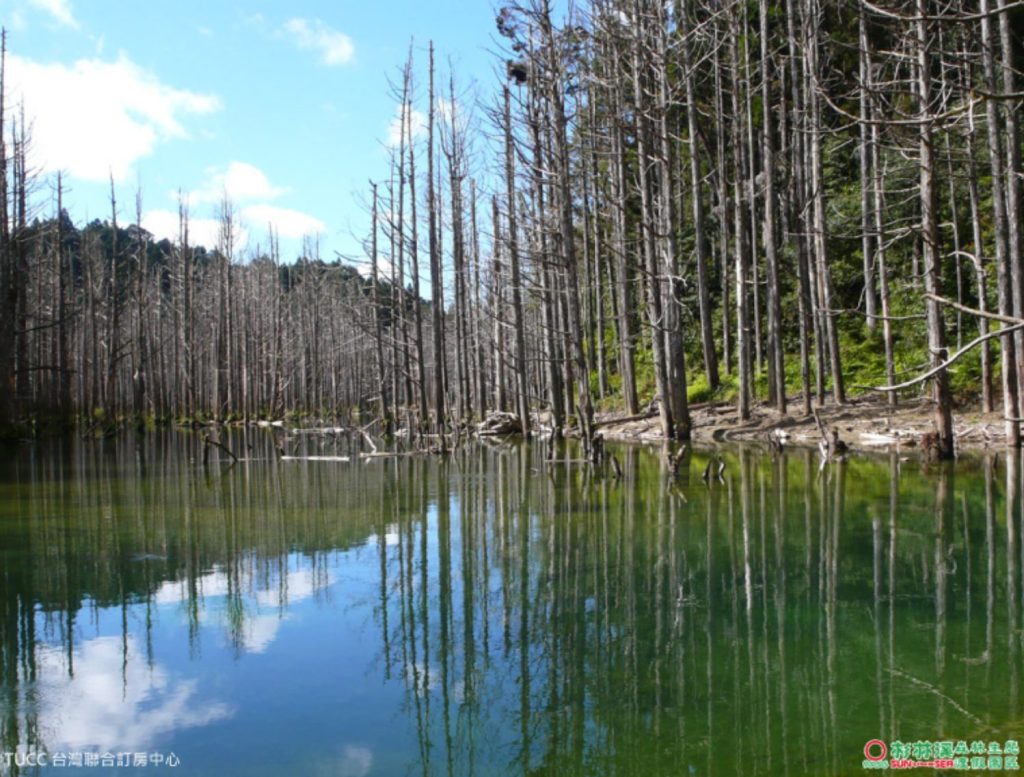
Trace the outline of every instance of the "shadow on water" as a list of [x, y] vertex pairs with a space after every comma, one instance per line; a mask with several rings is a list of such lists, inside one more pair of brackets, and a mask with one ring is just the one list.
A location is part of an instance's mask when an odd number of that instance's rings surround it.
[[587, 471], [564, 449], [551, 461], [542, 446], [470, 447], [449, 458], [413, 456], [358, 462], [277, 461], [270, 435], [246, 431], [230, 438], [244, 460], [203, 468], [200, 438], [185, 434], [149, 435], [136, 444], [81, 442], [27, 449], [0, 467], [0, 751], [177, 749], [193, 774], [550, 774], [585, 775], [724, 774], [835, 775], [860, 772], [866, 740], [1024, 739], [1020, 694], [1022, 569], [1020, 458], [1003, 454], [928, 469], [892, 456], [820, 465], [816, 453], [796, 450], [773, 458], [746, 447], [727, 451], [723, 479], [701, 482], [709, 454], [695, 451], [675, 478], [661, 459], [639, 448], [616, 448], [622, 479]]

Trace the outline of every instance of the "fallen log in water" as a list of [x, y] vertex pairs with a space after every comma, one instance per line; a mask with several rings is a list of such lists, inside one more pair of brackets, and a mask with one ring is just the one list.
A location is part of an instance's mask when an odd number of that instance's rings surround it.
[[215, 447], [223, 451], [232, 458], [233, 462], [238, 462], [238, 457], [226, 446], [220, 442], [218, 433], [215, 431], [204, 434], [203, 439], [204, 444], [203, 455], [203, 465], [207, 466], [209, 462], [209, 451], [211, 447]]
[[476, 427], [477, 434], [481, 436], [499, 436], [521, 434], [523, 433], [522, 425], [519, 418], [514, 414], [506, 412], [493, 412]]
[[595, 421], [592, 425], [594, 429], [617, 424], [622, 424], [654, 418], [658, 415], [658, 410], [646, 411], [642, 413], [628, 416], [616, 417]]
[[319, 461], [342, 462], [347, 462], [351, 461], [351, 457], [345, 456], [289, 456], [285, 455], [280, 457], [280, 461]]
[[354, 460], [359, 460], [366, 461], [410, 456], [416, 455], [417, 451], [401, 452], [376, 451], [374, 452], [364, 453], [353, 456], [337, 456], [321, 455], [299, 456], [281, 456], [279, 460], [286, 461], [308, 461], [331, 462], [350, 462]]
[[860, 432], [859, 437], [861, 444], [868, 446], [878, 446], [897, 445], [902, 441], [898, 435], [886, 433], [864, 432]]

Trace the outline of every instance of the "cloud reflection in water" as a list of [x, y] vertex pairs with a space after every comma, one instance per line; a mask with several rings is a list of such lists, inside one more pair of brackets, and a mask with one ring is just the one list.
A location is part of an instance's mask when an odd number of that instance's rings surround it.
[[161, 735], [230, 718], [234, 712], [228, 704], [198, 699], [198, 680], [178, 678], [158, 663], [150, 667], [132, 635], [123, 643], [120, 637], [102, 636], [85, 641], [75, 652], [73, 677], [67, 673], [67, 656], [61, 649], [50, 647], [41, 648], [38, 657], [39, 724], [43, 739], [51, 750], [70, 749], [95, 749], [105, 751], [143, 750], [151, 747]]

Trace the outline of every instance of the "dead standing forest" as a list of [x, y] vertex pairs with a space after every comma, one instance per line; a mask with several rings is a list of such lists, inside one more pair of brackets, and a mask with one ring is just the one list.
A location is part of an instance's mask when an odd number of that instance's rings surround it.
[[575, 429], [590, 452], [597, 409], [618, 409], [630, 416], [655, 407], [666, 439], [688, 439], [691, 402], [712, 399], [734, 401], [741, 420], [758, 401], [795, 415], [883, 386], [891, 403], [925, 393], [932, 399], [940, 454], [953, 455], [952, 412], [966, 400], [1003, 414], [1009, 443], [1019, 445], [1024, 399], [1024, 269], [1021, 256], [1021, 3], [1006, 0], [734, 1], [593, 0], [556, 13], [545, 0], [500, 7], [493, 39], [499, 82], [470, 83], [429, 46], [411, 45], [408, 64], [387, 83], [400, 105], [400, 132], [364, 202], [373, 219], [364, 263], [322, 258], [314, 238], [298, 260], [283, 261], [272, 230], [260, 245], [239, 250], [239, 223], [230, 201], [222, 203], [218, 244], [198, 247], [190, 239], [188, 202], [182, 197], [178, 238], [159, 241], [141, 228], [142, 196], [111, 188], [109, 221], [77, 226], [64, 209], [62, 178], [35, 174], [30, 119], [0, 91], [0, 423], [10, 431], [42, 419], [101, 421], [278, 418], [287, 412], [378, 418], [381, 430], [449, 431], [501, 409], [515, 416], [524, 431]]

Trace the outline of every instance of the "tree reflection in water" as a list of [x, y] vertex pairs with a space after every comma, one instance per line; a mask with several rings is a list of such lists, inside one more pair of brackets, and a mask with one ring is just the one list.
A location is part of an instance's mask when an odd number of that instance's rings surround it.
[[[379, 690], [360, 713], [389, 727], [388, 753], [345, 744], [355, 771], [372, 774], [386, 756], [419, 774], [842, 774], [859, 769], [866, 740], [1024, 739], [1020, 714], [1021, 461], [1017, 455], [992, 455], [927, 470], [893, 456], [819, 464], [810, 450], [771, 457], [750, 447], [725, 451], [725, 479], [705, 485], [698, 476], [711, 454], [697, 452], [685, 458], [679, 478], [647, 450], [617, 448], [624, 475], [619, 481], [576, 465], [572, 449], [560, 449], [552, 460], [541, 446], [467, 447], [448, 458], [410, 456], [364, 463], [278, 462], [268, 436], [245, 431], [230, 441], [250, 456], [231, 468], [202, 468], [197, 440], [187, 435], [150, 435], [135, 445], [78, 442], [35, 450], [8, 463], [0, 484], [2, 749], [85, 746], [54, 718], [75, 679], [119, 680], [125, 725], [103, 736], [146, 747], [228, 720], [242, 708], [232, 695], [202, 701], [208, 717], [188, 714], [189, 665], [202, 666], [224, 644], [233, 656], [276, 655], [282, 631], [295, 629], [315, 640], [341, 611], [355, 624], [352, 639], [376, 655], [366, 674]], [[313, 760], [339, 745], [295, 726], [296, 751]], [[184, 617], [180, 630], [154, 627], [154, 614], [164, 606]], [[317, 709], [353, 703], [344, 693], [325, 684]], [[186, 663], [165, 668], [161, 658], [178, 641], [188, 645]], [[342, 662], [355, 659], [348, 641], [315, 646]], [[115, 622], [114, 635], [83, 637], [88, 625]]]

